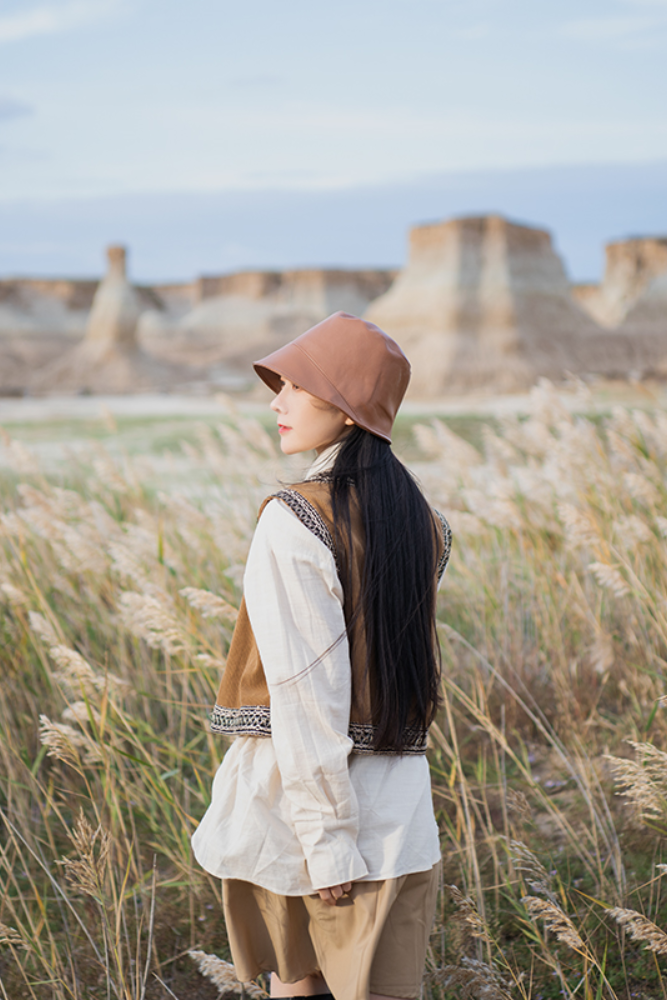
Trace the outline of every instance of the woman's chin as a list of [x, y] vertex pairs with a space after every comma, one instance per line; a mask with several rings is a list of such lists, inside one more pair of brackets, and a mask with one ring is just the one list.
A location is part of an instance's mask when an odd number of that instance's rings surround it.
[[294, 442], [290, 442], [288, 436], [282, 436], [280, 442], [281, 450], [284, 455], [291, 455], [299, 453], [302, 449], [297, 446]]

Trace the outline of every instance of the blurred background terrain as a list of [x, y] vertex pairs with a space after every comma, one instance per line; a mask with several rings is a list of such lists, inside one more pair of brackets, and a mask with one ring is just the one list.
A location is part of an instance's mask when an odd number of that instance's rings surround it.
[[[339, 308], [376, 318], [412, 353], [413, 395], [436, 401], [445, 392], [525, 390], [539, 378], [664, 378], [667, 296], [667, 136], [662, 81], [667, 29], [667, 11], [662, 0], [568, 1], [549, 11], [519, 0], [429, 1], [340, 2], [334, 15], [318, 4], [292, 0], [282, 16], [264, 0], [237, 6], [200, 0], [188, 11], [174, 0], [59, 0], [31, 6], [8, 0], [0, 16], [0, 170], [0, 392], [7, 394], [246, 390], [252, 360]], [[103, 247], [117, 247], [100, 293], [106, 304], [91, 308], [103, 271]], [[122, 247], [131, 249], [130, 268], [122, 259]]]

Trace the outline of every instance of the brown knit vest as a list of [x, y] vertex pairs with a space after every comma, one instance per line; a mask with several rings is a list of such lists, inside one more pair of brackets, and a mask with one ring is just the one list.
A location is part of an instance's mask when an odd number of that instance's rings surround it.
[[[246, 735], [267, 737], [271, 735], [270, 710], [270, 696], [262, 663], [243, 598], [211, 720], [212, 731], [232, 736]], [[373, 753], [374, 730], [371, 707], [373, 702], [372, 679], [367, 671], [363, 616], [358, 615], [350, 627], [353, 609], [358, 606], [365, 549], [364, 533], [360, 512], [353, 502], [351, 507], [352, 551], [344, 553], [351, 563], [351, 585], [344, 594], [344, 616], [348, 631], [352, 680], [352, 691], [349, 733], [355, 753]], [[329, 483], [322, 480], [312, 480], [278, 492], [267, 498], [260, 507], [259, 517], [270, 500], [277, 498], [285, 502], [306, 526], [336, 555]], [[451, 544], [451, 532], [445, 519], [434, 510], [434, 525], [437, 530], [439, 560], [437, 572], [439, 578], [445, 570]], [[424, 753], [426, 748], [426, 732], [415, 729], [406, 732], [400, 752], [405, 753]]]

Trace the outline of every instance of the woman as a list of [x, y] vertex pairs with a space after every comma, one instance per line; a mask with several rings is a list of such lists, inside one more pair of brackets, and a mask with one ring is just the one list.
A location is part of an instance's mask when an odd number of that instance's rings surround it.
[[315, 450], [317, 457], [304, 482], [278, 491], [263, 503], [245, 570], [243, 599], [213, 717], [212, 730], [236, 737], [215, 777], [211, 804], [192, 841], [196, 857], [205, 869], [222, 879], [225, 914], [235, 971], [242, 982], [270, 970], [272, 997], [332, 995], [338, 1000], [366, 1000], [370, 997], [416, 997], [419, 993], [436, 898], [440, 852], [425, 751], [427, 730], [438, 704], [439, 665], [435, 627], [435, 591], [448, 559], [451, 535], [446, 521], [429, 507], [411, 476], [390, 450], [392, 423], [409, 382], [410, 366], [397, 344], [371, 323], [339, 312], [254, 365], [256, 372], [277, 394], [272, 402], [285, 455]]

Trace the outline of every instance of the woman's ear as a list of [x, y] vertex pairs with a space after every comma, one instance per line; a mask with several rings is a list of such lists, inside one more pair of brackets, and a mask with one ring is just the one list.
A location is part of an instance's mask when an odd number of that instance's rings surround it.
[[345, 426], [355, 426], [354, 421], [350, 418], [348, 416], [345, 420]]

